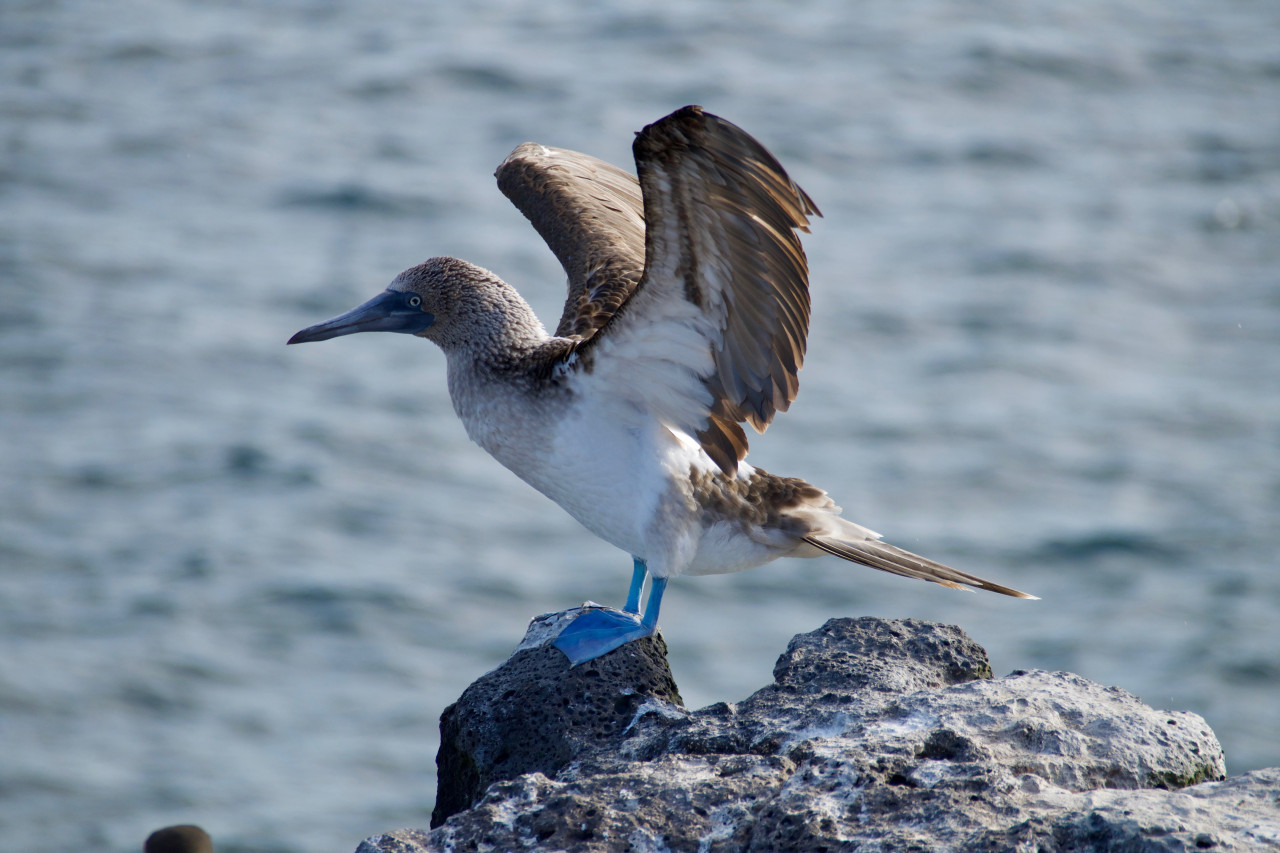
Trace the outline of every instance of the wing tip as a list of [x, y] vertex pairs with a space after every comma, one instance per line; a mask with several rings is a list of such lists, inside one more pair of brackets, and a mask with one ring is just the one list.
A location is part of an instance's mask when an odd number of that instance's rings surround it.
[[1034, 595], [1009, 587], [998, 584], [987, 582], [986, 585], [980, 585], [976, 587], [989, 591], [1001, 594], [1014, 598], [1028, 600], [1042, 600], [1039, 596]]
[[502, 161], [495, 169], [494, 176], [500, 178], [505, 171], [515, 164], [538, 158], [545, 155], [546, 147], [528, 140], [516, 146]]

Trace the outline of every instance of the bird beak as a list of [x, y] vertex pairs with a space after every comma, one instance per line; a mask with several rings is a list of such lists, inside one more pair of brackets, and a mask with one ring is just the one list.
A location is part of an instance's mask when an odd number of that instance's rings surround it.
[[378, 331], [417, 334], [427, 329], [434, 321], [435, 317], [409, 301], [420, 298], [414, 294], [395, 291], [387, 291], [352, 310], [335, 318], [299, 331], [287, 343], [292, 344], [325, 340], [354, 333]]

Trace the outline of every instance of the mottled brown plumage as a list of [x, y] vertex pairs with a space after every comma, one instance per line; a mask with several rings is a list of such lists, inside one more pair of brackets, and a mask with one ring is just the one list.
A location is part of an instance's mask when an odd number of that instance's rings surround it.
[[756, 467], [749, 477], [727, 477], [720, 472], [691, 469], [689, 473], [691, 492], [708, 522], [731, 521], [747, 527], [758, 526], [774, 529], [785, 529], [802, 538], [808, 531], [804, 523], [790, 515], [790, 511], [806, 505], [823, 509], [831, 508], [835, 504], [824, 491], [802, 479], [775, 475]]
[[602, 328], [638, 285], [644, 272], [644, 222], [640, 186], [634, 176], [604, 161], [576, 152], [526, 142], [514, 150], [494, 173], [500, 189], [529, 220], [553, 252], [568, 275], [568, 294], [555, 336], [589, 338]]

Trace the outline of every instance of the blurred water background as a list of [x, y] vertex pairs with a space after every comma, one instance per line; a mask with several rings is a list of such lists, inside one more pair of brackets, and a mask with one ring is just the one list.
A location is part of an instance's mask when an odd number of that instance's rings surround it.
[[584, 151], [630, 167], [631, 133], [679, 106], [695, 102], [745, 127], [774, 151], [825, 212], [809, 239], [815, 317], [799, 402], [752, 449], [756, 465], [817, 481], [856, 519], [900, 545], [1043, 596], [1041, 603], [954, 592], [827, 560], [781, 562], [742, 575], [676, 580], [662, 612], [675, 675], [690, 707], [743, 698], [764, 683], [789, 637], [837, 616], [921, 617], [960, 625], [990, 650], [995, 671], [1066, 668], [1162, 707], [1202, 713], [1225, 744], [1231, 773], [1280, 763], [1280, 6], [1273, 2], [714, 2], [114, 2], [0, 1], [0, 849], [132, 851], [160, 824], [198, 821], [229, 851], [347, 851], [370, 833], [427, 823], [434, 796], [438, 714], [471, 680], [504, 660], [534, 614], [623, 597], [631, 564], [469, 444], [448, 403], [439, 351], [407, 336], [369, 335], [286, 349], [289, 334], [374, 296], [401, 270], [437, 253], [465, 257], [506, 277], [553, 326], [564, 286], [556, 262], [490, 177], [509, 150], [526, 139]]

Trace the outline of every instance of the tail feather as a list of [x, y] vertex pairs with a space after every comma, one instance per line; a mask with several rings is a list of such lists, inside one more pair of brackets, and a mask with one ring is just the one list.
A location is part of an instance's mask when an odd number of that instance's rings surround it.
[[974, 587], [1018, 598], [1033, 599], [1037, 597], [952, 568], [897, 547], [874, 539], [855, 541], [811, 534], [805, 537], [805, 541], [823, 551], [847, 560], [901, 576], [920, 579], [957, 589]]

